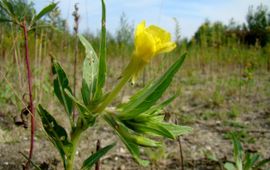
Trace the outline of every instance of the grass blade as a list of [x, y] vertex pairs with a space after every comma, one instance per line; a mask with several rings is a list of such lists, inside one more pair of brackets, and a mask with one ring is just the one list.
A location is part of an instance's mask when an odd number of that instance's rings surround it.
[[261, 161], [260, 161], [253, 167], [254, 169], [258, 169], [265, 165], [265, 164], [270, 163], [270, 158], [266, 159], [265, 159]]
[[117, 144], [115, 143], [113, 143], [99, 150], [95, 153], [93, 154], [89, 157], [83, 162], [83, 166], [82, 166], [81, 170], [86, 170], [91, 169], [92, 166], [103, 156]]
[[102, 16], [101, 27], [102, 25], [101, 34], [100, 51], [99, 61], [99, 66], [98, 85], [101, 90], [104, 87], [106, 74], [107, 69], [106, 66], [106, 7], [105, 2], [106, 1], [102, 0]]
[[28, 158], [29, 157], [24, 154], [25, 153], [19, 152], [20, 154], [32, 164], [36, 170], [42, 170], [39, 166], [35, 164], [32, 160]]
[[57, 4], [58, 3], [52, 3], [42, 9], [34, 18], [32, 21], [32, 25], [33, 24], [45, 15], [47, 14], [56, 8]]

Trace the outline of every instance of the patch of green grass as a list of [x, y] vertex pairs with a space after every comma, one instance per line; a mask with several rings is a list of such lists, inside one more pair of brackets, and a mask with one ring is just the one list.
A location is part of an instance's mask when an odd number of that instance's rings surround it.
[[201, 77], [200, 78], [196, 72], [192, 70], [188, 70], [187, 72], [187, 76], [185, 77], [186, 78], [181, 80], [181, 84], [186, 85], [190, 85], [192, 86], [200, 84], [204, 84], [206, 82], [202, 79], [200, 79]]
[[218, 81], [216, 85], [215, 89], [212, 94], [211, 96], [211, 100], [210, 98], [212, 104], [214, 105], [212, 106], [220, 106], [224, 104], [225, 100], [223, 92], [223, 88], [224, 89], [222, 81]]
[[248, 127], [241, 122], [233, 120], [225, 120], [224, 123], [225, 126], [229, 126], [235, 128], [242, 128], [240, 129], [245, 128], [246, 128]]
[[184, 125], [187, 125], [195, 123], [195, 122], [197, 119], [195, 115], [191, 114], [180, 114], [179, 117], [179, 122]]
[[[235, 133], [237, 137], [237, 138], [246, 143], [254, 143], [256, 142], [256, 138], [255, 138], [249, 134], [248, 130], [247, 132], [247, 127], [242, 124], [238, 122], [234, 122], [235, 124], [234, 123], [235, 128], [233, 129], [235, 129]], [[231, 131], [226, 133], [225, 133], [223, 137], [226, 139], [229, 139], [230, 137]]]
[[237, 105], [233, 105], [231, 109], [227, 112], [228, 117], [231, 118], [235, 118], [239, 116], [240, 114], [240, 107]]
[[205, 120], [216, 119], [220, 118], [220, 115], [221, 113], [213, 111], [207, 111], [203, 113], [202, 114], [202, 119]]
[[0, 84], [0, 92], [1, 90], [0, 97], [0, 106], [2, 106], [2, 108], [5, 104], [9, 103], [7, 104], [16, 104], [17, 102], [16, 103], [16, 98], [11, 87], [6, 83], [3, 81], [1, 81]]

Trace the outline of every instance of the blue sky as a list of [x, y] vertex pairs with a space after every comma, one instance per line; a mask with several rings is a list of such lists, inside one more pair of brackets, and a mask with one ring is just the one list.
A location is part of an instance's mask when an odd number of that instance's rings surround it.
[[[113, 34], [119, 27], [120, 16], [125, 13], [130, 23], [136, 25], [142, 20], [146, 20], [147, 25], [154, 24], [164, 28], [174, 34], [175, 30], [175, 23], [172, 17], [175, 17], [180, 23], [182, 37], [186, 37], [190, 38], [201, 24], [207, 19], [212, 22], [217, 21], [221, 21], [226, 24], [227, 24], [232, 17], [237, 23], [241, 23], [245, 22], [245, 18], [248, 10], [248, 7], [252, 5], [256, 7], [261, 4], [270, 4], [270, 0], [106, 0], [107, 8], [107, 29]], [[68, 23], [71, 29], [73, 24], [72, 12], [74, 9], [74, 4], [78, 3], [80, 15], [81, 15], [79, 29], [81, 33], [86, 30], [90, 30], [93, 34], [100, 28], [101, 8], [100, 0], [59, 0], [59, 7], [62, 13], [62, 17], [68, 20]], [[44, 6], [50, 3], [50, 0], [33, 0], [38, 11]]]

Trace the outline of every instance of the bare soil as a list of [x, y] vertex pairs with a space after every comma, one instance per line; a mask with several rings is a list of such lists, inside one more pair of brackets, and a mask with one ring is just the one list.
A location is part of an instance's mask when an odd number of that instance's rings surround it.
[[[270, 74], [263, 71], [254, 72], [254, 76], [252, 83], [239, 86], [235, 85], [233, 81], [243, 80], [241, 77], [236, 80], [232, 79], [233, 73], [230, 75], [221, 72], [213, 74], [197, 72], [191, 74], [187, 73], [179, 75], [172, 86], [175, 91], [180, 89], [181, 95], [165, 111], [169, 121], [187, 125], [193, 127], [193, 133], [180, 137], [177, 141], [165, 140], [166, 146], [162, 150], [146, 151], [151, 158], [151, 165], [144, 168], [135, 163], [131, 156], [109, 126], [102, 121], [99, 121], [97, 126], [88, 130], [83, 137], [77, 152], [76, 167], [78, 170], [82, 162], [87, 156], [95, 151], [95, 144], [97, 139], [100, 139], [103, 147], [117, 140], [117, 146], [101, 159], [101, 169], [109, 170], [114, 169], [124, 170], [153, 169], [181, 169], [182, 164], [186, 169], [207, 170], [223, 169], [224, 162], [228, 161], [232, 161], [232, 145], [227, 133], [237, 131], [245, 149], [254, 152], [259, 152], [264, 159], [270, 157], [270, 148], [269, 150], [270, 139]], [[21, 153], [27, 154], [29, 146], [30, 129], [25, 129], [14, 124], [13, 117], [19, 114], [16, 107], [10, 103], [5, 103], [0, 111], [0, 170], [13, 170], [22, 169], [22, 164], [26, 161]], [[33, 161], [43, 169], [62, 169], [62, 167], [59, 155], [48, 140], [40, 124], [38, 119], [38, 126], [36, 131], [35, 146]], [[61, 112], [55, 115], [60, 122], [64, 124]], [[58, 110], [49, 105], [57, 101], [52, 101], [46, 105], [53, 110]], [[181, 162], [180, 145], [181, 144], [184, 163]], [[129, 95], [127, 87], [123, 96]], [[147, 154], [141, 155], [145, 159]], [[268, 164], [265, 169], [270, 168]], [[231, 84], [227, 83], [232, 80]]]

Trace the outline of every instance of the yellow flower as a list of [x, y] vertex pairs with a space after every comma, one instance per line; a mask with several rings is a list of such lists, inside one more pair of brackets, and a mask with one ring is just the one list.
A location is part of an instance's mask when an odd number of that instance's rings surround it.
[[145, 25], [145, 21], [142, 21], [137, 27], [135, 33], [135, 49], [133, 53], [133, 56], [130, 62], [122, 74], [121, 79], [115, 87], [103, 101], [101, 104], [96, 110], [97, 113], [103, 111], [107, 105], [111, 102], [120, 91], [126, 83], [128, 81], [131, 79], [131, 82], [134, 84], [139, 72], [143, 69], [145, 65], [149, 63], [153, 57], [161, 53], [170, 52], [176, 47], [175, 43], [171, 41], [171, 34], [166, 31], [156, 26], [152, 25], [146, 28]]
[[145, 21], [142, 21], [137, 27], [135, 33], [135, 44], [134, 57], [135, 57], [142, 60], [146, 63], [149, 63], [153, 57], [161, 53], [169, 52], [173, 50], [176, 46], [176, 44], [175, 43], [171, 41], [171, 37], [170, 33], [156, 26], [152, 25], [148, 27], [145, 26]]
[[156, 26], [152, 25], [148, 27], [145, 26], [145, 21], [142, 21], [137, 27], [135, 31], [135, 50], [134, 48], [133, 56], [129, 64], [126, 68], [123, 73], [123, 77], [127, 77], [131, 78], [131, 82], [134, 84], [137, 78], [139, 73], [144, 67], [147, 64], [151, 61], [153, 57], [159, 54], [169, 52], [173, 50], [176, 46], [176, 44], [175, 43], [171, 41], [171, 37], [170, 33]]

